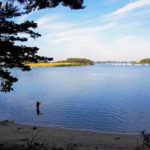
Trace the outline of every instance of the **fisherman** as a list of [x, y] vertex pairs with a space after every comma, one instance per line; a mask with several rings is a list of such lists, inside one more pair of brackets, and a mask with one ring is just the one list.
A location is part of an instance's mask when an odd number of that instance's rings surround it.
[[40, 106], [41, 102], [39, 101], [37, 101], [36, 104], [36, 111], [38, 116], [42, 114], [40, 110]]
[[38, 111], [41, 103], [41, 102], [37, 101], [36, 103], [36, 107]]

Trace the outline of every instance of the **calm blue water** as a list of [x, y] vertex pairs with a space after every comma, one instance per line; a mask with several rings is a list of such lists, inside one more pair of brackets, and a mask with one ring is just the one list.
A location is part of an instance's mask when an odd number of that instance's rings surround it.
[[[36, 68], [29, 72], [22, 72], [18, 70], [14, 70], [14, 74], [19, 77], [19, 81], [14, 86], [14, 92], [8, 93], [0, 93], [0, 120], [6, 120], [4, 119], [14, 120], [19, 123], [35, 124], [53, 127], [57, 127], [83, 129], [111, 132], [123, 132], [132, 133], [138, 132], [144, 129], [150, 131], [150, 66], [123, 66], [101, 65], [93, 65], [95, 66], [81, 67]], [[38, 99], [42, 102], [41, 109], [42, 115], [37, 116], [36, 111], [35, 104]]]

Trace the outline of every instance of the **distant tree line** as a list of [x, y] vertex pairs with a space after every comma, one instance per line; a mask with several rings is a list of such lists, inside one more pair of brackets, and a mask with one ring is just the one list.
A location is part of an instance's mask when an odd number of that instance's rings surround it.
[[68, 58], [68, 59], [60, 61], [57, 62], [62, 63], [74, 63], [88, 65], [94, 65], [94, 61], [88, 60], [90, 59], [82, 58]]
[[138, 62], [141, 64], [150, 64], [150, 58], [146, 58], [141, 60]]

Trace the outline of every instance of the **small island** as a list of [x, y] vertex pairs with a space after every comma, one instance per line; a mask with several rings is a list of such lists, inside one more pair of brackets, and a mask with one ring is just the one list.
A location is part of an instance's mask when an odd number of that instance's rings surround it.
[[150, 58], [145, 58], [143, 59], [134, 63], [138, 64], [150, 64]]
[[77, 66], [85, 66], [94, 65], [94, 61], [88, 60], [90, 59], [82, 58], [68, 58], [65, 60], [63, 60], [55, 62], [40, 62], [40, 61], [36, 63], [28, 62], [27, 61], [26, 65], [32, 67], [30, 68], [39, 67], [62, 67]]

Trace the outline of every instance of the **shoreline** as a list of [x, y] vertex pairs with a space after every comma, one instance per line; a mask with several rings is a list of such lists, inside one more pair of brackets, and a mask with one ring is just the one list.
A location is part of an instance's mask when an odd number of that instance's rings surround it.
[[33, 134], [39, 133], [38, 138], [37, 137], [38, 142], [45, 141], [47, 141], [48, 146], [50, 147], [54, 144], [58, 147], [60, 147], [65, 148], [68, 144], [72, 144], [77, 147], [78, 147], [77, 150], [87, 149], [89, 150], [98, 149], [109, 150], [109, 149], [113, 150], [117, 150], [124, 149], [131, 150], [135, 148], [137, 144], [137, 138], [138, 140], [138, 144], [141, 145], [142, 143], [142, 138], [140, 135], [134, 134], [110, 133], [106, 133], [93, 131], [68, 129], [60, 128], [47, 127], [32, 125], [20, 124], [9, 121], [0, 121], [0, 143], [6, 143], [6, 142], [10, 144], [26, 144], [28, 139], [32, 138]]
[[102, 134], [108, 134], [123, 135], [135, 135], [135, 136], [140, 134], [140, 130], [139, 132], [118, 132], [104, 131], [100, 131], [92, 129], [84, 129], [74, 128], [60, 127], [47, 126], [49, 125], [45, 126], [47, 125], [37, 125], [29, 123], [19, 123], [15, 122], [16, 124], [23, 125], [36, 126], [46, 128], [52, 128], [66, 130], [73, 131], [77, 131], [77, 132], [79, 131], [83, 132], [81, 131], [86, 132], [92, 132]]
[[[12, 122], [13, 122], [20, 125], [35, 126], [43, 128], [52, 128], [65, 130], [78, 131], [76, 132], [80, 131], [83, 132], [81, 131], [86, 132], [93, 132], [101, 134], [109, 134], [124, 135], [122, 134], [127, 135], [136, 135], [134, 136], [138, 135], [137, 136], [141, 133], [141, 131], [135, 132], [118, 132], [104, 131], [100, 131], [92, 129], [84, 129], [74, 128], [60, 127], [54, 127], [46, 125], [38, 125], [30, 123], [28, 123], [14, 122], [12, 119]], [[0, 120], [0, 123], [6, 121], [10, 121], [11, 122], [10, 120]]]

